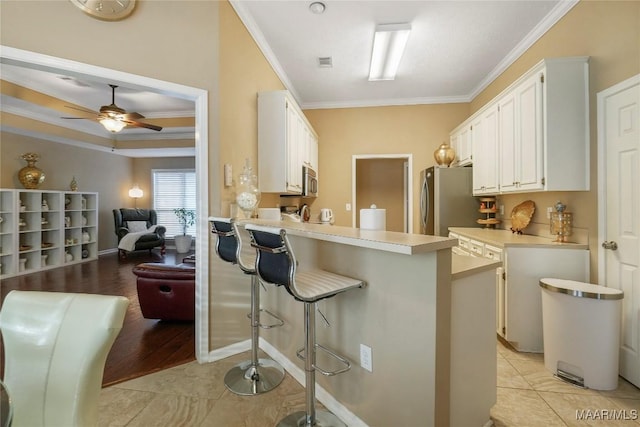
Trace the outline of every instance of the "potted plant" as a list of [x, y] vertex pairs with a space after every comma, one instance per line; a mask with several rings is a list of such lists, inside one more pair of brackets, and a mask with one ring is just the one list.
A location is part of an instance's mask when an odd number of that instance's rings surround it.
[[174, 236], [174, 242], [178, 253], [185, 253], [189, 251], [191, 246], [192, 240], [192, 236], [187, 234], [186, 235], [187, 227], [192, 226], [195, 222], [195, 211], [183, 208], [175, 208], [174, 212], [182, 228], [183, 234]]

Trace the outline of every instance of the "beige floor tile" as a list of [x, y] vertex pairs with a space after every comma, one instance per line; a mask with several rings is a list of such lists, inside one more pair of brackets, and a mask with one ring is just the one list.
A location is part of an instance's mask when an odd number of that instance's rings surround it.
[[499, 358], [497, 362], [497, 383], [498, 387], [525, 389], [532, 389], [532, 387], [512, 365], [507, 359]]
[[565, 426], [565, 424], [560, 418], [542, 398], [534, 390], [527, 390], [507, 389], [499, 387], [497, 391], [497, 402], [491, 410], [491, 417], [496, 427], [544, 427]]
[[98, 427], [117, 426], [125, 426], [134, 418], [154, 399], [155, 393], [151, 392], [121, 389], [113, 386], [101, 390], [98, 409]]
[[623, 377], [618, 377], [618, 386], [616, 390], [606, 391], [599, 391], [602, 395], [610, 397], [622, 398], [631, 399], [636, 399], [640, 400], [640, 389], [627, 381]]
[[586, 389], [573, 385], [553, 376], [551, 373], [545, 370], [546, 371], [538, 371], [524, 375], [525, 380], [537, 391], [544, 391], [562, 393], [589, 395], [598, 395], [597, 390]]
[[216, 401], [208, 399], [189, 396], [184, 396], [161, 394], [156, 394], [154, 398], [131, 422], [126, 425], [129, 427], [153, 427], [182, 426], [198, 426], [202, 425], [203, 421], [214, 407]]
[[628, 406], [624, 406], [626, 402], [616, 403], [605, 397], [597, 394], [593, 395], [587, 395], [567, 393], [539, 392], [540, 396], [544, 399], [563, 420], [569, 426], [589, 426], [598, 427], [602, 426], [611, 427], [628, 427], [632, 425], [636, 425], [637, 409]]

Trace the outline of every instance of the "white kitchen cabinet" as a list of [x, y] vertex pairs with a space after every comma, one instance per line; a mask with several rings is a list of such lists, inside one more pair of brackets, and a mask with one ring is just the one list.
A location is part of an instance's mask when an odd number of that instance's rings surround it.
[[465, 122], [451, 133], [450, 138], [450, 146], [455, 150], [456, 156], [454, 163], [455, 166], [466, 166], [472, 164], [472, 149], [471, 126]]
[[97, 259], [98, 253], [98, 194], [91, 192], [71, 192], [7, 189], [0, 189], [0, 196], [0, 263], [0, 277], [4, 278], [33, 272], [69, 264]]
[[507, 94], [498, 101], [499, 125], [500, 180], [500, 191], [504, 193], [509, 192], [535, 191], [544, 189], [543, 170], [543, 127], [542, 90], [544, 75], [541, 71], [524, 80], [512, 91]]
[[499, 230], [472, 228], [452, 227], [450, 232], [458, 235], [460, 246], [465, 246], [468, 253], [478, 256], [482, 251], [482, 256], [496, 260], [502, 259], [503, 265], [502, 277], [496, 278], [497, 300], [497, 333], [502, 336], [518, 351], [531, 352], [543, 352], [541, 293], [538, 281], [545, 276], [584, 282], [589, 282], [589, 253], [587, 245], [577, 244], [555, 244], [548, 238], [526, 235], [515, 235], [507, 230]]
[[302, 166], [314, 163], [317, 170], [317, 135], [288, 91], [271, 91], [258, 93], [258, 166], [259, 186], [261, 191], [269, 193], [290, 194], [302, 194]]
[[485, 108], [472, 117], [471, 124], [471, 135], [474, 164], [473, 173], [473, 194], [477, 196], [480, 195], [490, 195], [498, 193], [498, 171], [499, 167], [498, 144], [498, 113], [496, 105], [492, 105]]
[[[474, 195], [545, 191], [589, 191], [590, 160], [589, 155], [589, 86], [588, 57], [543, 59], [456, 129], [470, 122], [474, 171]], [[490, 125], [481, 116], [496, 112], [495, 121]]]

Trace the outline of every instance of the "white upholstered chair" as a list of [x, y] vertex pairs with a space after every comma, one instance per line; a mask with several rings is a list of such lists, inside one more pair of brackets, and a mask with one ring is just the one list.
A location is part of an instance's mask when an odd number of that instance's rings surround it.
[[6, 297], [0, 311], [0, 330], [4, 344], [5, 358], [4, 381], [11, 397], [13, 409], [13, 427], [64, 426], [90, 426], [98, 424], [98, 399], [102, 383], [105, 362], [110, 349], [121, 329], [129, 301], [126, 297], [55, 292], [12, 291]]

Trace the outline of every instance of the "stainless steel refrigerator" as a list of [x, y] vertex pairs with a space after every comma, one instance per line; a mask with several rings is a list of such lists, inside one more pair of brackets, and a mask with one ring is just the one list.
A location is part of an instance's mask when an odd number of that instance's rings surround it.
[[449, 168], [431, 167], [421, 171], [421, 194], [420, 198], [421, 234], [448, 236], [448, 227], [477, 227], [479, 202], [472, 196], [472, 167], [457, 167]]

